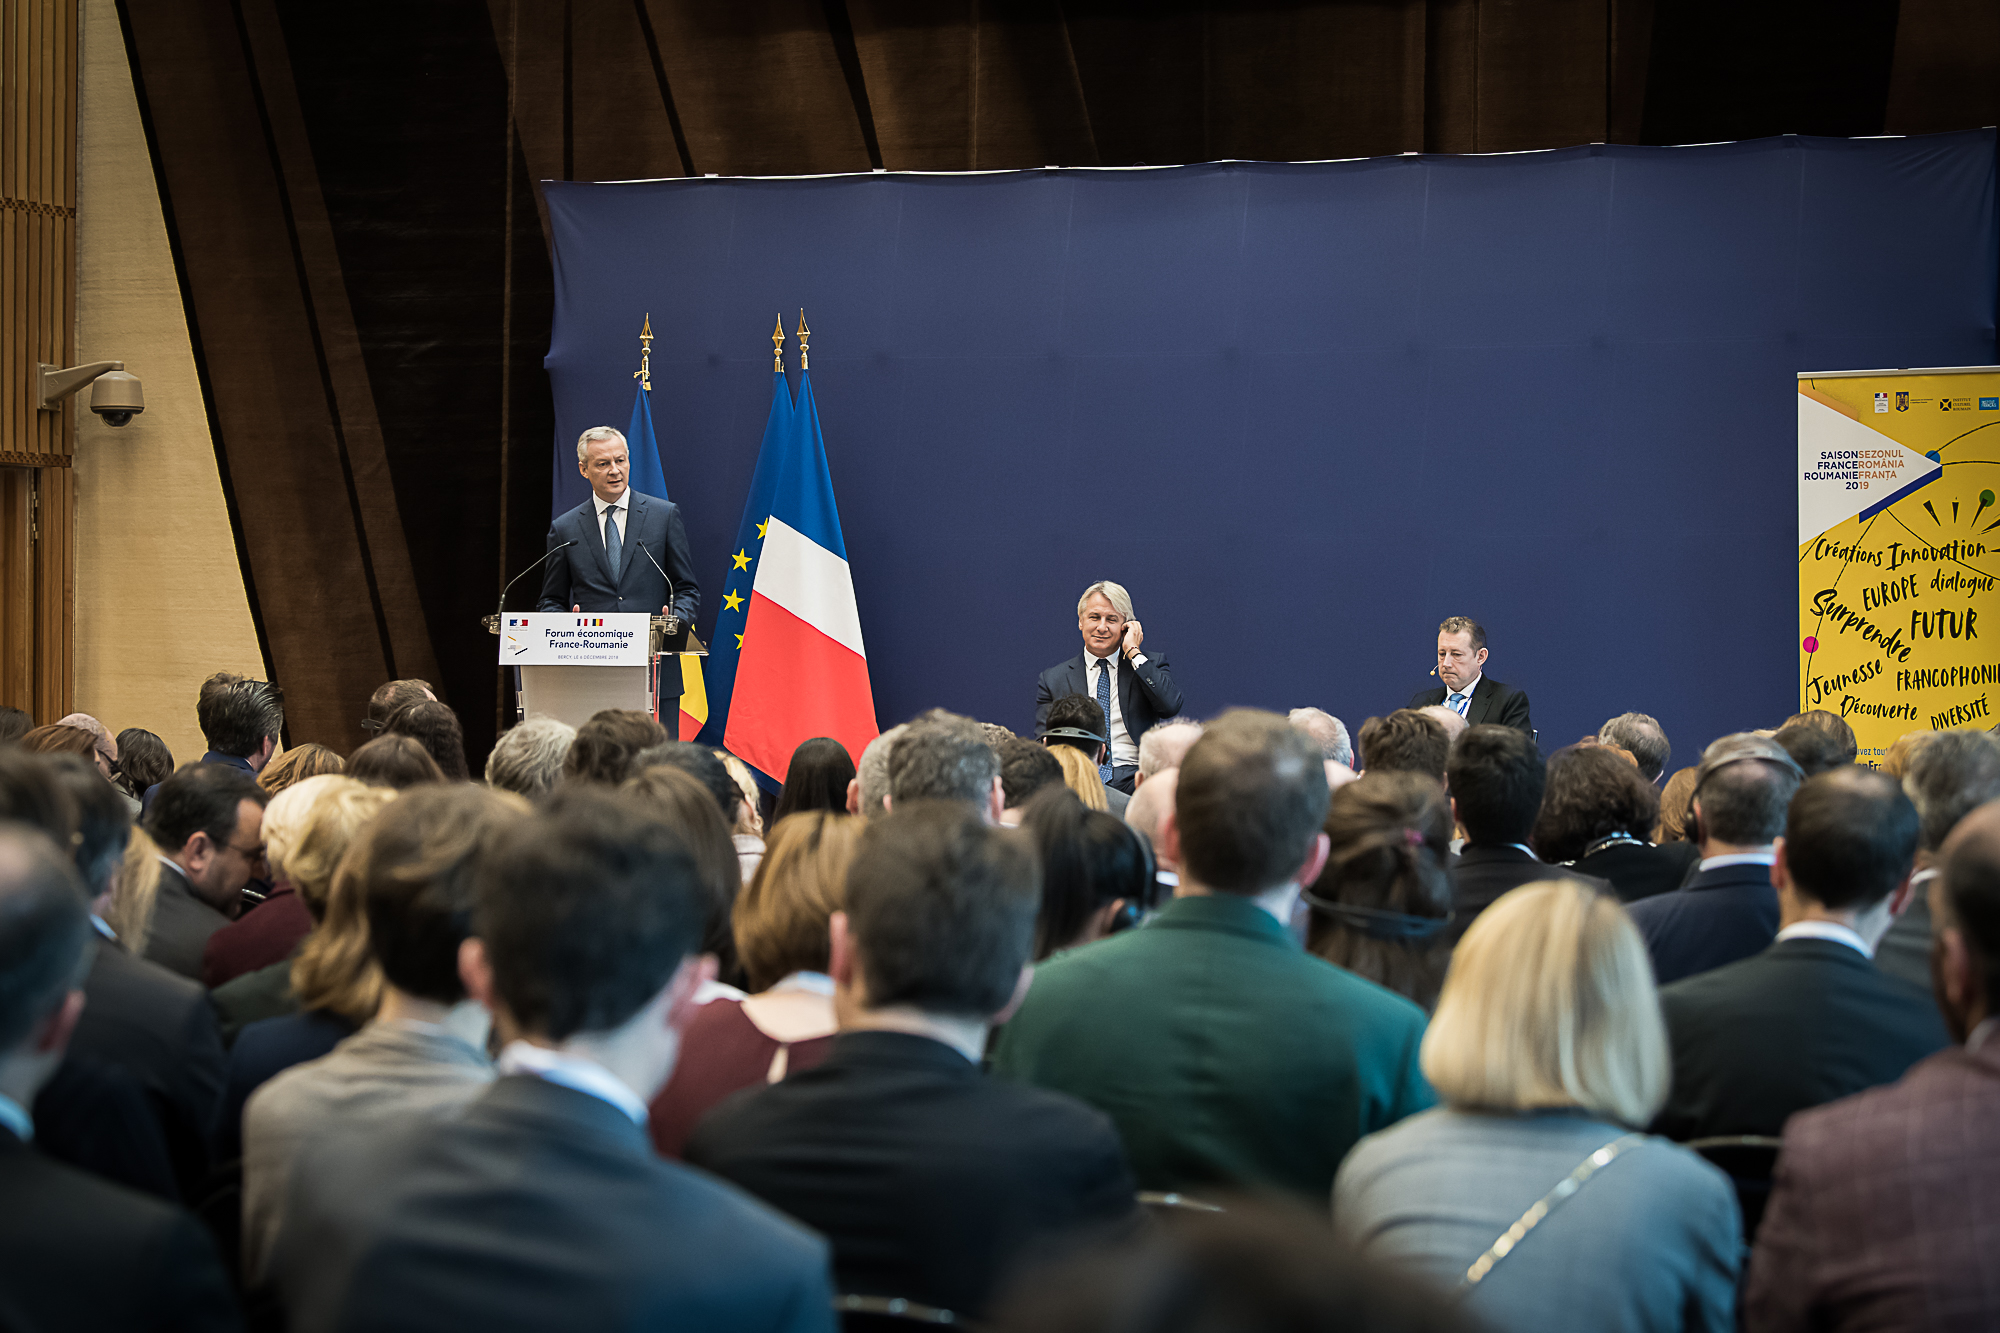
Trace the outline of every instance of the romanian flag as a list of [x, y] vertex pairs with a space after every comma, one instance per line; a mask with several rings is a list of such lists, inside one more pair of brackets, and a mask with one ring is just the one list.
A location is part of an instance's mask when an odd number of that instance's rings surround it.
[[730, 640], [737, 648], [723, 747], [771, 779], [782, 781], [796, 745], [815, 736], [834, 736], [856, 757], [878, 733], [854, 589], [809, 374], [802, 370], [797, 402], [775, 437], [768, 428], [743, 525], [757, 532], [759, 544], [754, 558], [745, 543], [732, 558], [731, 586], [748, 584], [741, 628]]

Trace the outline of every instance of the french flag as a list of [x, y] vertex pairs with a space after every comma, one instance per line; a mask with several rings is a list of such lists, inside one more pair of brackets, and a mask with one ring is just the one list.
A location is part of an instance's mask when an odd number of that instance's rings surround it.
[[751, 503], [768, 496], [768, 506], [756, 523], [759, 547], [753, 559], [723, 743], [725, 748], [771, 779], [782, 781], [797, 745], [820, 735], [838, 739], [855, 758], [878, 733], [857, 604], [809, 374], [802, 371], [797, 401], [785, 429], [767, 436], [756, 475]]

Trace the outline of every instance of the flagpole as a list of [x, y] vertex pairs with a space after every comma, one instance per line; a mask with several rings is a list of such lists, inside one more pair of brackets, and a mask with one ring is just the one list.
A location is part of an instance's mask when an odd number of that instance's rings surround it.
[[645, 316], [640, 337], [642, 348], [640, 369], [634, 372], [634, 378], [639, 379], [641, 390], [650, 394], [650, 375], [649, 368], [650, 344], [653, 338], [650, 328], [650, 315], [648, 311]]
[[810, 332], [806, 324], [803, 309], [801, 309], [797, 333], [800, 342], [801, 368], [802, 372], [808, 369], [808, 340]]
[[782, 345], [785, 336], [782, 326], [782, 314], [776, 317], [772, 339], [774, 346], [774, 373], [783, 374]]

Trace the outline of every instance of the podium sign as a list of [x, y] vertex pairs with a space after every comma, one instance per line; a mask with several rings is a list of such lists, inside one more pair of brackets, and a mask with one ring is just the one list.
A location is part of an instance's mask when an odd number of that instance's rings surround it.
[[645, 613], [614, 613], [536, 612], [501, 616], [499, 658], [501, 665], [537, 666], [645, 667], [649, 659], [650, 616]]

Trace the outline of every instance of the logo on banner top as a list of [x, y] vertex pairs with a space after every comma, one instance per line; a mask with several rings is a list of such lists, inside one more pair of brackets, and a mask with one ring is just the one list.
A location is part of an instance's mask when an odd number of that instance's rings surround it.
[[1879, 413], [1886, 413], [1890, 411], [1890, 394], [1886, 391], [1874, 393], [1874, 412]]
[[1905, 412], [1909, 410], [1909, 393], [1905, 391], [1895, 391], [1895, 401], [1896, 411]]

